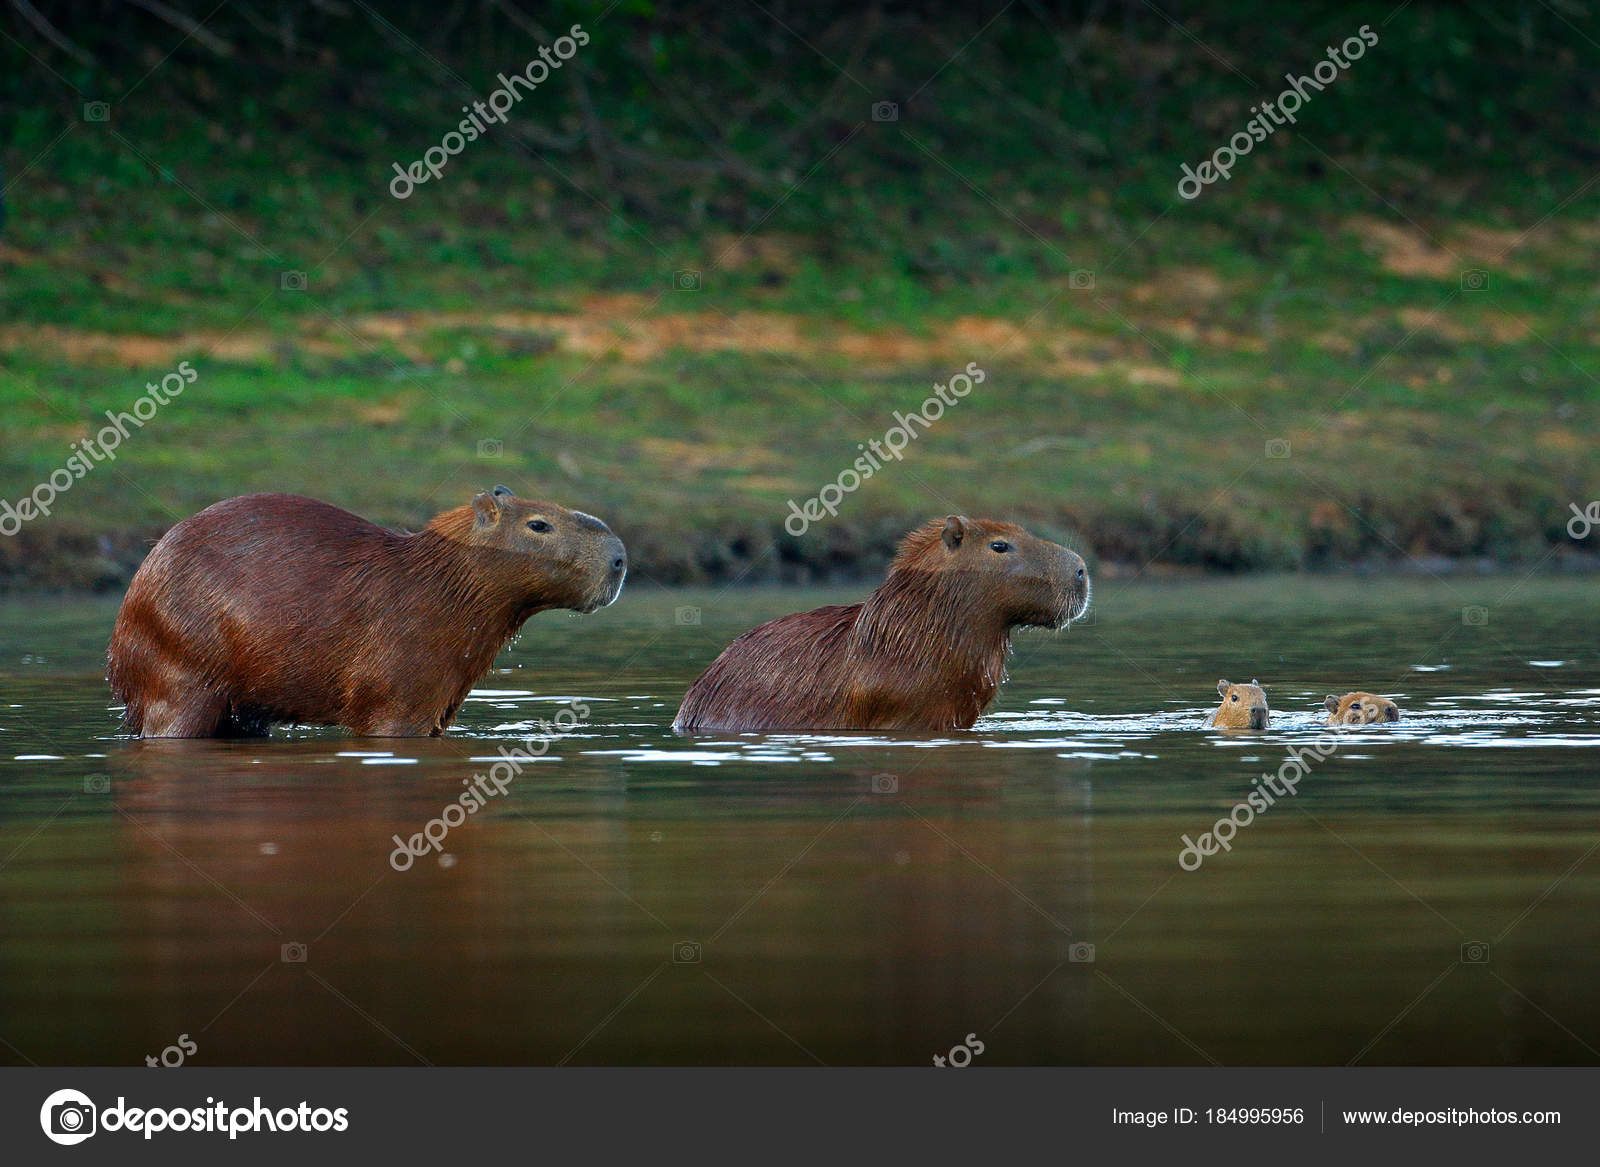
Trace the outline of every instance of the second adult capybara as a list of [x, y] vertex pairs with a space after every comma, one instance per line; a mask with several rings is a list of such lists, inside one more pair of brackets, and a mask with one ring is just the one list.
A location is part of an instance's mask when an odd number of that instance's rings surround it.
[[1400, 711], [1395, 701], [1363, 691], [1355, 691], [1338, 698], [1330, 694], [1325, 697], [1325, 707], [1329, 714], [1326, 725], [1358, 725], [1400, 721]]
[[420, 533], [392, 532], [328, 503], [286, 494], [254, 494], [219, 502], [170, 528], [136, 572], [120, 609], [108, 653], [110, 688], [125, 705], [128, 730], [151, 738], [259, 735], [275, 722], [340, 725], [365, 736], [437, 736], [450, 725], [468, 692], [531, 614], [556, 607], [591, 612], [616, 600], [627, 572], [624, 546], [602, 521], [554, 504], [520, 499], [504, 486], [435, 517]]
[[882, 729], [941, 731], [970, 728], [1002, 685], [1012, 630], [1030, 625], [1060, 629], [1087, 611], [1091, 589], [1084, 560], [1066, 548], [1038, 538], [1010, 523], [951, 515], [918, 528], [903, 539], [883, 584], [863, 603], [826, 607], [777, 619], [748, 632], [729, 646], [689, 688], [673, 725], [679, 733], [813, 729]]
[[1205, 725], [1222, 729], [1263, 730], [1268, 727], [1270, 711], [1264, 690], [1255, 679], [1247, 684], [1234, 684], [1225, 679], [1218, 679], [1217, 688], [1222, 700], [1220, 705], [1206, 720]]

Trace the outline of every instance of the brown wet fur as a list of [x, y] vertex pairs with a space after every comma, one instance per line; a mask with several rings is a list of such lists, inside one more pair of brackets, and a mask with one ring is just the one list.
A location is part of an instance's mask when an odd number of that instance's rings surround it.
[[1205, 724], [1216, 728], [1240, 730], [1265, 730], [1270, 721], [1270, 710], [1264, 690], [1255, 679], [1247, 684], [1235, 684], [1220, 678], [1217, 688], [1222, 699], [1218, 709], [1209, 716]]
[[[882, 729], [940, 731], [970, 728], [992, 701], [1004, 679], [1012, 629], [1025, 626], [1061, 628], [1087, 610], [1090, 588], [1084, 560], [1066, 548], [1035, 537], [1014, 524], [950, 515], [931, 521], [904, 537], [883, 584], [862, 603], [825, 607], [780, 618], [755, 628], [731, 644], [689, 688], [673, 725], [679, 733], [813, 729]], [[1011, 549], [994, 552], [996, 541]]]
[[[624, 546], [601, 520], [554, 504], [517, 498], [504, 486], [435, 517], [420, 533], [393, 532], [325, 502], [286, 494], [256, 494], [222, 501], [171, 527], [136, 572], [119, 611], [109, 649], [108, 679], [132, 733], [150, 737], [207, 737], [261, 734], [273, 723], [340, 725], [365, 736], [438, 736], [450, 725], [469, 690], [490, 668], [497, 653], [533, 613], [554, 607], [590, 612], [615, 600], [626, 572]], [[531, 521], [550, 525], [548, 533], [529, 530]]]
[[1325, 706], [1329, 713], [1327, 725], [1359, 725], [1400, 721], [1400, 712], [1396, 703], [1392, 700], [1363, 691], [1353, 691], [1339, 698], [1329, 694], [1325, 699]]

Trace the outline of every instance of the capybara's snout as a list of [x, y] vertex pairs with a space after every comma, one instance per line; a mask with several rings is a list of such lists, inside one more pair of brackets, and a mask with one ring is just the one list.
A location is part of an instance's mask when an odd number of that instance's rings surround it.
[[1060, 575], [1064, 582], [1065, 599], [1058, 625], [1062, 627], [1086, 614], [1089, 607], [1092, 586], [1085, 561], [1081, 556], [1065, 548], [1060, 548]]
[[622, 590], [627, 570], [627, 556], [624, 544], [615, 534], [608, 532], [600, 547], [600, 560], [605, 570], [604, 582], [601, 592], [602, 597], [595, 607], [605, 607], [616, 601]]
[[1254, 730], [1264, 730], [1268, 727], [1269, 710], [1265, 704], [1257, 704], [1251, 706], [1249, 710], [1249, 720], [1250, 728]]
[[621, 593], [628, 566], [626, 549], [622, 541], [605, 522], [589, 514], [574, 511], [569, 514], [557, 533], [560, 543], [553, 551], [574, 568], [577, 597], [568, 606], [585, 614], [594, 612], [613, 603]]
[[1091, 586], [1086, 563], [1080, 555], [1063, 546], [1040, 540], [1038, 544], [1038, 554], [1042, 559], [1043, 570], [1038, 574], [1045, 591], [1036, 599], [1037, 610], [1025, 622], [1059, 630], [1085, 615], [1089, 607]]

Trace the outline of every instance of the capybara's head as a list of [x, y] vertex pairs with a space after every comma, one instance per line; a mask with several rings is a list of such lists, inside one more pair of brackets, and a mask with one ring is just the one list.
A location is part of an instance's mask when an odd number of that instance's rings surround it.
[[1067, 548], [1036, 537], [1013, 523], [953, 515], [932, 521], [910, 533], [902, 543], [890, 571], [890, 577], [921, 578], [936, 584], [950, 584], [970, 602], [962, 605], [994, 614], [1005, 627], [1026, 626], [1060, 628], [1085, 614], [1090, 600], [1090, 583], [1084, 559]]
[[1325, 699], [1325, 706], [1329, 714], [1328, 725], [1358, 725], [1400, 721], [1400, 712], [1396, 702], [1364, 691], [1354, 691], [1339, 697], [1328, 695]]
[[492, 576], [492, 583], [514, 593], [524, 587], [529, 605], [567, 608], [588, 614], [613, 602], [621, 592], [628, 564], [624, 545], [605, 523], [590, 515], [548, 502], [519, 498], [506, 486], [496, 486], [493, 491], [476, 494], [469, 508], [465, 507], [438, 516], [429, 527], [453, 540], [494, 554], [473, 557], [475, 571]]
[[1256, 680], [1246, 683], [1235, 684], [1225, 679], [1218, 679], [1217, 688], [1222, 700], [1212, 723], [1219, 728], [1262, 730], [1267, 729], [1270, 711], [1265, 691]]

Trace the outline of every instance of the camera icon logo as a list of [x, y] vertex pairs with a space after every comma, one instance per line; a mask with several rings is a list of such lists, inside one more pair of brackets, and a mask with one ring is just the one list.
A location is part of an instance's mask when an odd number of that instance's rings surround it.
[[482, 458], [501, 458], [504, 453], [504, 444], [502, 440], [496, 439], [485, 439], [477, 441], [477, 457]]
[[871, 108], [871, 119], [876, 122], [897, 122], [899, 115], [899, 107], [897, 103], [888, 101], [880, 101], [874, 103]]
[[1462, 623], [1467, 626], [1478, 627], [1488, 626], [1489, 620], [1489, 611], [1485, 607], [1473, 605], [1464, 607], [1462, 611]]
[[700, 290], [702, 286], [702, 273], [696, 270], [679, 270], [674, 272], [673, 279], [673, 287], [678, 290]]
[[77, 1090], [63, 1089], [54, 1092], [47, 1097], [40, 1111], [41, 1128], [51, 1141], [60, 1145], [75, 1145], [94, 1135], [97, 1129], [97, 1107], [87, 1096]]
[[308, 289], [308, 280], [306, 272], [297, 270], [288, 270], [280, 273], [280, 290], [290, 292], [302, 292]]
[[1291, 458], [1291, 443], [1286, 439], [1270, 439], [1265, 442], [1265, 455], [1268, 459], [1281, 460]]
[[86, 122], [97, 123], [104, 123], [110, 120], [110, 107], [108, 103], [101, 101], [84, 102], [83, 109], [83, 117]]
[[1095, 271], [1087, 269], [1078, 269], [1070, 272], [1068, 278], [1069, 288], [1073, 290], [1093, 290], [1095, 286]]
[[701, 609], [693, 606], [681, 606], [675, 609], [675, 621], [676, 625], [695, 626], [701, 625]]
[[1461, 290], [1467, 292], [1488, 290], [1489, 284], [1489, 273], [1482, 269], [1469, 269], [1461, 273], [1460, 282]]
[[1085, 942], [1077, 942], [1070, 945], [1068, 952], [1069, 963], [1094, 963], [1096, 958], [1096, 948], [1093, 943]]
[[308, 947], [304, 943], [296, 942], [281, 944], [280, 954], [282, 963], [306, 963], [308, 955]]
[[108, 777], [104, 775], [91, 775], [84, 778], [83, 783], [83, 789], [86, 794], [104, 794], [109, 792], [110, 782]]
[[899, 781], [896, 775], [888, 773], [873, 774], [870, 781], [870, 789], [873, 794], [896, 794], [899, 790]]
[[1485, 942], [1474, 941], [1461, 944], [1461, 954], [1460, 959], [1463, 964], [1489, 964], [1490, 952], [1490, 945]]
[[699, 942], [689, 941], [681, 941], [674, 944], [672, 950], [672, 961], [676, 964], [696, 964], [701, 962], [702, 956], [702, 946]]

